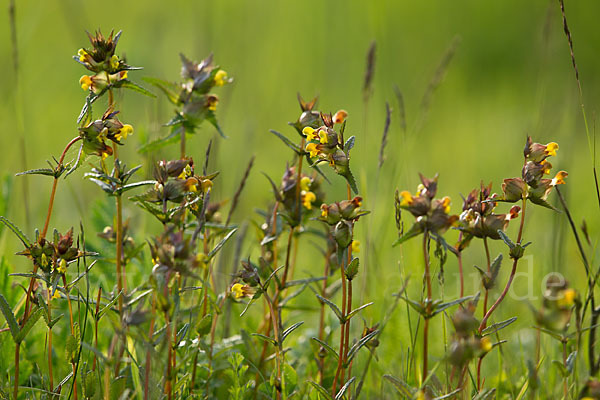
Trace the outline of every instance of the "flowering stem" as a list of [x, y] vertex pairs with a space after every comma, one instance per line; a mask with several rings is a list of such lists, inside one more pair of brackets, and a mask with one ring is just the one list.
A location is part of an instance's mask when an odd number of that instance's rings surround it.
[[[485, 238], [484, 236], [483, 241], [486, 254], [487, 266], [487, 271], [491, 278], [491, 265], [489, 248], [487, 240], [486, 236]], [[483, 315], [484, 317], [487, 312], [487, 308], [489, 291], [487, 287], [484, 287], [485, 291], [483, 310]]]
[[[59, 178], [55, 177], [53, 183], [48, 209], [45, 222], [44, 227], [40, 236], [41, 239], [45, 238], [48, 230], [50, 218], [52, 213], [58, 180]], [[57, 165], [56, 170], [57, 170], [61, 167], [67, 152], [71, 146], [81, 139], [81, 137], [77, 136], [70, 141], [66, 146], [63, 151]]]
[[[567, 342], [566, 340], [562, 340], [562, 344], [563, 364], [567, 370], [568, 369], [567, 364]], [[564, 394], [563, 398], [566, 399], [568, 398], [568, 375], [565, 374], [564, 379], [563, 386], [563, 390]]]
[[[43, 229], [39, 240], [44, 239], [47, 233], [52, 212], [58, 183], [58, 179], [56, 176], [54, 179], [50, 197], [48, 209]], [[26, 296], [24, 314], [20, 324], [23, 326], [28, 319], [30, 307], [30, 299], [35, 281], [35, 277], [31, 277]], [[82, 138], [79, 136], [72, 139], [65, 147], [60, 157], [56, 168], [57, 170], [61, 167], [67, 152], [71, 146]], [[16, 397], [16, 392], [18, 388], [18, 378], [19, 366], [18, 361], [20, 346], [17, 344], [15, 351], [15, 399]], [[33, 275], [37, 274], [38, 265], [34, 263]]]
[[[70, 322], [71, 336], [75, 337], [74, 322], [73, 312], [72, 307], [70, 296], [70, 291], [68, 287], [65, 275], [63, 273], [62, 277], [63, 283], [66, 291], [67, 301], [69, 312]], [[77, 371], [77, 365], [75, 361], [71, 361], [73, 373], [73, 391], [74, 399], [77, 400], [78, 396], [77, 391], [77, 383], [76, 379]], [[79, 342], [79, 338], [76, 338]]]
[[[345, 338], [345, 322], [342, 322], [340, 332], [340, 344], [339, 351], [338, 364], [332, 387], [332, 395], [335, 396], [337, 383], [340, 373], [342, 369], [344, 357], [343, 353], [345, 348], [344, 344]], [[342, 316], [345, 320], [346, 314], [346, 306], [347, 294], [346, 281], [344, 271], [344, 264], [343, 260], [340, 264], [340, 270], [342, 285]]]
[[280, 292], [280, 290], [284, 289], [286, 284], [287, 278], [290, 262], [290, 257], [292, 245], [292, 241], [294, 236], [294, 227], [290, 227], [290, 231], [288, 237], [287, 248], [286, 253], [286, 257], [284, 269], [281, 281], [280, 288], [281, 289], [276, 291], [276, 297], [277, 299]]
[[182, 125], [181, 127], [180, 146], [180, 158], [183, 159], [185, 158], [186, 152], [186, 132], [184, 127]]
[[20, 359], [19, 355], [20, 351], [20, 343], [17, 343], [15, 349], [15, 374], [14, 381], [13, 398], [16, 399], [18, 398], [18, 394], [19, 370], [19, 363]]
[[[350, 320], [347, 320], [345, 324], [346, 328], [345, 339], [344, 360], [344, 364], [348, 363], [347, 357], [348, 359], [349, 338], [350, 328]], [[348, 293], [346, 311], [346, 315], [350, 312], [352, 308], [352, 280], [348, 280]], [[349, 365], [348, 370], [348, 379], [350, 379], [351, 370]], [[349, 249], [349, 254], [351, 254], [351, 249]]]
[[[48, 329], [48, 358], [49, 380], [49, 385], [51, 391], [54, 387], [53, 383], [52, 360], [52, 329], [50, 326]], [[51, 307], [51, 303], [52, 297], [50, 293], [52, 291], [48, 288], [48, 317], [49, 321], [52, 321]]]
[[[485, 328], [488, 320], [493, 312], [500, 304], [506, 295], [510, 287], [515, 276], [519, 258], [514, 258], [511, 272], [506, 285], [500, 296], [485, 314], [481, 322], [478, 331], [480, 335]], [[522, 209], [521, 218], [517, 240], [517, 245], [521, 245], [526, 209], [526, 199], [522, 199]], [[478, 391], [481, 386], [480, 376], [481, 378], [481, 366], [483, 359], [487, 353], [484, 353], [478, 360], [477, 379]], [[486, 291], [486, 299], [487, 297], [487, 289]]]
[[[153, 341], [154, 327], [154, 323], [155, 319], [151, 317], [150, 323], [149, 334], [148, 332], [149, 347], [147, 351], [146, 358], [145, 378], [144, 387], [144, 400], [149, 400], [149, 386], [151, 363], [151, 348]], [[152, 298], [152, 314], [150, 315], [155, 315], [156, 309], [156, 297], [153, 293]]]
[[[123, 241], [122, 234], [122, 198], [120, 194], [116, 194], [116, 259], [117, 283], [118, 291], [121, 292], [124, 287], [124, 266], [122, 266]], [[113, 146], [113, 151], [115, 163], [115, 177], [119, 179], [118, 149], [116, 143]], [[119, 301], [118, 299], [120, 317], [123, 318], [123, 296], [119, 296]]]
[[[97, 350], [98, 346], [98, 321], [100, 309], [100, 304], [102, 291], [102, 287], [100, 285], [98, 292], [96, 304], [95, 317], [95, 323], [94, 321], [95, 327], [95, 342], [94, 346]], [[97, 360], [97, 356], [95, 352], [94, 351], [94, 355], [92, 371], [95, 371], [96, 367]]]
[[[430, 265], [428, 249], [428, 245], [429, 233], [426, 227], [423, 236], [423, 252], [425, 268], [425, 275], [427, 291], [426, 308], [426, 313], [428, 314], [430, 310], [430, 306], [432, 297], [432, 290], [430, 272]], [[424, 325], [423, 348], [423, 372], [422, 374], [424, 382], [426, 380], [428, 371], [428, 344], [429, 322], [429, 318], [425, 318]]]
[[268, 304], [272, 322], [274, 334], [275, 339], [277, 343], [276, 348], [276, 357], [277, 397], [278, 400], [281, 398], [281, 366], [283, 361], [282, 358], [283, 353], [282, 348], [281, 338], [279, 332], [279, 323], [277, 314], [275, 312], [275, 304], [273, 299], [267, 294], [266, 288], [262, 287], [264, 294]]
[[[48, 209], [45, 222], [44, 227], [40, 236], [40, 240], [45, 238], [48, 230], [50, 218], [52, 213], [58, 180], [56, 176], [54, 179], [50, 197]], [[34, 276], [30, 280], [29, 286], [27, 292], [24, 313], [24, 315], [21, 321], [21, 327], [25, 324], [29, 315], [29, 305], [32, 292], [35, 281]], [[71, 146], [82, 138], [79, 136], [72, 139], [65, 147], [60, 157], [56, 168], [57, 170], [61, 167], [67, 152]], [[33, 274], [35, 275], [38, 269], [38, 265], [34, 265]]]
[[[515, 275], [518, 262], [519, 258], [515, 258], [513, 262], [512, 269], [510, 274], [509, 279], [503, 291], [500, 296], [487, 312], [483, 318], [480, 324], [479, 329], [479, 333], [481, 333], [485, 327], [488, 319], [494, 311], [499, 305], [502, 301], [506, 295], [511, 285]], [[518, 234], [517, 243], [519, 246], [521, 243], [525, 216], [526, 206], [526, 201], [524, 198], [522, 201], [522, 207], [521, 220]]]
[[[464, 297], [464, 280], [463, 269], [462, 254], [462, 250], [458, 250], [458, 256], [457, 254], [459, 271], [460, 283], [460, 298]], [[459, 237], [458, 242], [461, 243], [463, 236], [463, 232], [461, 231], [459, 235]]]
[[[331, 254], [327, 251], [326, 256], [324, 272], [324, 278], [321, 292], [321, 296], [326, 297], [327, 282], [327, 278], [329, 275], [329, 270], [330, 264], [329, 260]], [[325, 308], [325, 304], [321, 303], [320, 317], [319, 330], [319, 338], [322, 342], [324, 339], [324, 326]], [[322, 385], [324, 376], [324, 358], [319, 356], [319, 384]]]

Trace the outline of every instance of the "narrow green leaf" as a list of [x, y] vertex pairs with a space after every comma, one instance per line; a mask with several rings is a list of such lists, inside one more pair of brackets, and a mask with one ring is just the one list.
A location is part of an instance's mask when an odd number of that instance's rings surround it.
[[0, 216], [0, 222], [4, 223], [18, 238], [23, 244], [27, 248], [31, 247], [31, 242], [27, 237], [18, 227], [5, 217], [4, 216]]
[[137, 92], [141, 94], [152, 98], [156, 98], [156, 95], [149, 91], [143, 87], [129, 80], [125, 79], [123, 79], [112, 85], [115, 86], [113, 87], [129, 89]]
[[325, 349], [335, 357], [336, 361], [339, 359], [339, 356], [336, 350], [331, 347], [330, 345], [323, 341], [315, 337], [310, 338], [318, 343]]
[[340, 323], [344, 323], [344, 317], [341, 311], [338, 307], [338, 306], [329, 300], [323, 297], [318, 294], [316, 294], [317, 298], [323, 303], [329, 306], [339, 319]]
[[38, 169], [33, 169], [17, 173], [15, 176], [30, 175], [42, 175], [55, 177], [55, 172], [53, 169], [47, 168], [40, 168]]
[[268, 132], [270, 132], [279, 138], [282, 142], [296, 153], [296, 154], [301, 155], [303, 154], [304, 150], [294, 143], [292, 141], [282, 134], [272, 129]]
[[284, 330], [281, 336], [281, 342], [283, 343], [289, 334], [290, 334], [296, 329], [304, 323], [303, 321], [296, 323]]
[[37, 322], [42, 315], [43, 309], [38, 307], [28, 318], [15, 339], [15, 343], [19, 344], [23, 341], [29, 332]]
[[343, 399], [344, 395], [348, 389], [355, 380], [357, 378], [353, 377], [352, 377], [345, 383], [336, 395], [335, 398], [335, 400], [339, 400]]
[[141, 79], [156, 87], [164, 93], [167, 97], [169, 101], [175, 105], [179, 105], [179, 92], [180, 88], [178, 84], [156, 78], [148, 77], [144, 77]]
[[4, 316], [9, 328], [14, 341], [16, 342], [16, 339], [20, 331], [16, 320], [12, 310], [4, 296], [0, 293], [0, 310]]
[[322, 396], [327, 400], [333, 400], [330, 394], [327, 390], [317, 383], [313, 381], [309, 380], [307, 382], [314, 388], [318, 391], [318, 393]]
[[487, 336], [493, 334], [511, 324], [517, 320], [517, 317], [513, 317], [503, 321], [499, 322], [491, 325], [482, 330], [481, 334], [483, 335], [481, 336]]
[[379, 334], [379, 330], [374, 330], [376, 331], [371, 332], [363, 337], [359, 340], [352, 346], [348, 352], [347, 356], [347, 360], [346, 364], [349, 365], [349, 364], [360, 349], [361, 348], [365, 345], [372, 339]]
[[237, 228], [234, 228], [211, 250], [207, 256], [209, 260], [210, 259], [213, 258], [217, 253], [233, 235], [237, 232]]
[[393, 376], [389, 374], [383, 374], [383, 378], [390, 382], [398, 392], [398, 393], [406, 398], [411, 398], [416, 391], [415, 389], [414, 389], [401, 379]]
[[349, 320], [356, 314], [367, 307], [368, 307], [373, 304], [374, 304], [374, 302], [370, 302], [370, 303], [365, 304], [353, 310], [349, 313], [347, 314], [346, 319], [347, 320]]
[[251, 336], [254, 336], [267, 342], [272, 344], [273, 346], [277, 346], [277, 341], [274, 339], [268, 336], [262, 334], [256, 333], [251, 333]]

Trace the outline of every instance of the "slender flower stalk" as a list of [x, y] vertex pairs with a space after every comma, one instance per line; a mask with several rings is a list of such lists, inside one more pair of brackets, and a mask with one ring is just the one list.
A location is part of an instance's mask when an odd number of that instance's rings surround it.
[[[429, 310], [432, 299], [432, 289], [430, 271], [430, 265], [428, 244], [429, 234], [428, 230], [426, 228], [423, 235], [422, 248], [424, 260], [427, 295], [425, 301], [427, 309], [425, 313], [429, 314], [430, 310]], [[428, 348], [429, 326], [429, 322], [430, 318], [425, 318], [424, 322], [423, 341], [423, 372], [422, 370], [423, 381], [426, 380], [428, 373]]]
[[[510, 287], [515, 276], [519, 258], [515, 258], [513, 261], [511, 272], [508, 280], [504, 289], [501, 294], [495, 302], [486, 313], [481, 321], [478, 331], [481, 333], [487, 324], [487, 321], [502, 301], [506, 295]], [[517, 240], [517, 244], [520, 245], [522, 240], [522, 236], [525, 217], [526, 205], [527, 204], [525, 199], [522, 199], [522, 205], [521, 220], [519, 228]]]

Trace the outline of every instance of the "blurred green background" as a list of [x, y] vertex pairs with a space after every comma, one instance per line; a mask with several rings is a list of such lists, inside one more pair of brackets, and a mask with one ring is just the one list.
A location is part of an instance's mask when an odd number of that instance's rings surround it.
[[[234, 220], [259, 219], [253, 210], [270, 202], [270, 190], [262, 170], [278, 181], [292, 154], [267, 130], [276, 129], [297, 141], [297, 134], [286, 123], [298, 118], [297, 91], [307, 99], [319, 94], [319, 109], [334, 112], [342, 107], [349, 112], [347, 132], [358, 138], [351, 162], [366, 208], [375, 211], [356, 226], [362, 244], [361, 298], [377, 302], [364, 316], [371, 322], [381, 317], [404, 276], [412, 275], [409, 293], [418, 294], [422, 267], [418, 242], [391, 249], [395, 236], [393, 197], [395, 188], [415, 190], [419, 171], [428, 176], [440, 172], [439, 196], [448, 195], [454, 200], [452, 212], [460, 212], [461, 197], [483, 182], [494, 182], [494, 190], [499, 192], [502, 179], [519, 175], [526, 134], [543, 143], [557, 141], [561, 146], [552, 164], [570, 173], [565, 190], [577, 224], [586, 219], [592, 240], [597, 237], [599, 223], [592, 172], [592, 161], [585, 133], [574, 74], [557, 1], [544, 0], [488, 2], [478, 1], [266, 1], [258, 0], [105, 2], [16, 0], [15, 4], [19, 72], [15, 74], [7, 2], [3, 2], [0, 35], [0, 141], [2, 173], [10, 175], [25, 169], [43, 167], [53, 154], [57, 158], [68, 140], [77, 134], [76, 118], [86, 97], [77, 82], [85, 70], [70, 57], [89, 44], [84, 30], [124, 30], [117, 51], [132, 65], [145, 67], [129, 76], [139, 83], [144, 76], [179, 81], [179, 51], [198, 61], [213, 51], [216, 60], [236, 81], [217, 92], [221, 101], [216, 115], [229, 139], [218, 138], [213, 128], [206, 124], [188, 144], [188, 153], [201, 163], [209, 139], [215, 139], [211, 166], [222, 173], [214, 186], [217, 200], [232, 197], [252, 154], [257, 159]], [[557, 270], [584, 292], [585, 274], [563, 215], [532, 206], [525, 227], [525, 239], [533, 241], [522, 269], [533, 268], [529, 279], [516, 280], [517, 293], [524, 294], [531, 283], [534, 296], [540, 296], [543, 275]], [[600, 96], [600, 32], [597, 28], [600, 3], [593, 1], [567, 2], [566, 6], [592, 132]], [[172, 106], [159, 96], [156, 101], [129, 91], [119, 99], [121, 119], [137, 129], [121, 156], [132, 166], [145, 160], [135, 152], [143, 141], [167, 133], [162, 124], [172, 116]], [[87, 165], [67, 179], [58, 198], [51, 225], [62, 231], [83, 221], [88, 226], [105, 195], [93, 184], [80, 179]], [[52, 180], [36, 176], [14, 179], [8, 217], [30, 233], [42, 224]], [[519, 307], [519, 322], [504, 334], [518, 352], [520, 344], [531, 346], [533, 321], [523, 302], [509, 298], [496, 317], [499, 321]], [[402, 306], [382, 340], [384, 349], [407, 348], [406, 312]], [[368, 49], [371, 42], [376, 41], [376, 63], [372, 96], [365, 107], [362, 90]], [[426, 110], [421, 104], [443, 56], [453, 41], [458, 45]], [[160, 226], [142, 217], [142, 212], [129, 202], [125, 211], [138, 231], [136, 239], [141, 242]], [[310, 258], [311, 244], [303, 244], [296, 276], [317, 275], [322, 267]], [[17, 271], [29, 268], [28, 262], [9, 255], [18, 250], [16, 238], [3, 231], [2, 251]], [[393, 109], [385, 162], [379, 172], [377, 165], [387, 101]], [[456, 260], [450, 257], [446, 267], [446, 298], [456, 296]], [[470, 273], [472, 264], [483, 265], [483, 247], [476, 241], [465, 256], [465, 267]], [[332, 186], [326, 188], [329, 201], [345, 197], [345, 182], [331, 173]], [[394, 84], [404, 97], [407, 130], [403, 132]], [[168, 159], [178, 156], [178, 145], [172, 145], [151, 157]], [[391, 354], [382, 365], [393, 370], [398, 363]], [[507, 250], [503, 244], [492, 243], [492, 254]], [[243, 255], [251, 254], [252, 244], [248, 239]], [[500, 280], [504, 285], [509, 268], [505, 265]], [[452, 244], [457, 238], [456, 231], [446, 235]], [[434, 355], [443, 354], [441, 341]], [[468, 281], [469, 294], [477, 281]], [[529, 298], [537, 308], [541, 301]], [[508, 231], [514, 238], [516, 225]], [[405, 225], [413, 222], [405, 215]]]

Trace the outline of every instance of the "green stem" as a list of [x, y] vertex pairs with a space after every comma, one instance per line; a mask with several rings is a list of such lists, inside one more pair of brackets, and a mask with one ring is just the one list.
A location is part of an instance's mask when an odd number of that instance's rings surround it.
[[[432, 298], [432, 289], [430, 273], [430, 264], [428, 248], [428, 243], [429, 233], [426, 228], [423, 235], [423, 243], [422, 241], [425, 270], [425, 275], [427, 291], [426, 308], [427, 308], [426, 312], [429, 313], [429, 310]], [[422, 374], [424, 382], [426, 380], [428, 371], [428, 346], [429, 324], [429, 318], [425, 318], [424, 325], [423, 348], [423, 372]]]
[[13, 394], [13, 398], [16, 400], [18, 397], [18, 390], [19, 384], [18, 386], [19, 378], [19, 363], [20, 359], [19, 355], [20, 351], [20, 343], [16, 343], [15, 354], [15, 361], [14, 359], [15, 366], [14, 387]]
[[[502, 301], [506, 295], [511, 285], [515, 275], [518, 263], [519, 258], [515, 258], [513, 262], [512, 269], [507, 283], [503, 291], [500, 296], [487, 312], [483, 318], [480, 324], [479, 329], [479, 334], [485, 328], [487, 321], [495, 310], [499, 305]], [[522, 200], [522, 205], [521, 220], [518, 234], [517, 243], [520, 246], [522, 239], [522, 235], [525, 217], [526, 205], [527, 204], [525, 199]]]

